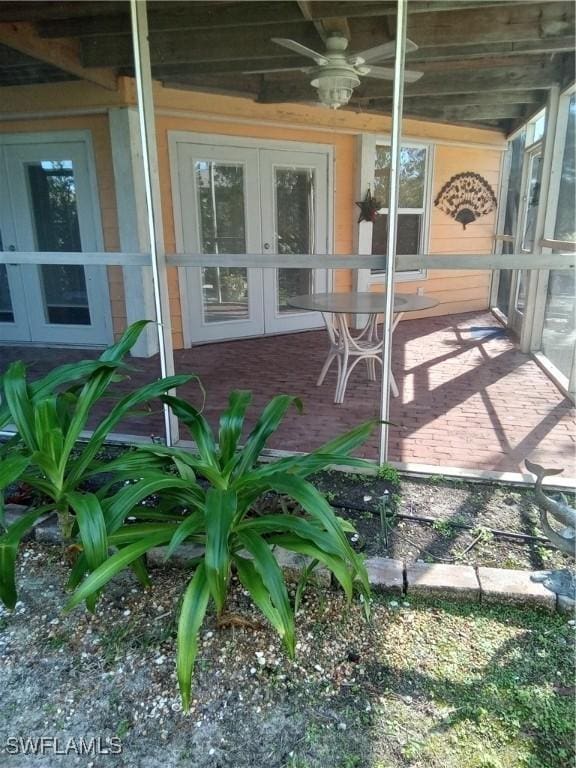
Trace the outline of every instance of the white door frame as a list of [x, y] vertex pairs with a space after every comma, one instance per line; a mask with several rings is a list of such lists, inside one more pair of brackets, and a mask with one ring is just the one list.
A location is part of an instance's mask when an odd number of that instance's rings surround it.
[[[97, 181], [91, 131], [42, 132], [0, 135], [0, 151], [6, 171], [6, 181], [3, 202], [9, 206], [3, 209], [2, 220], [10, 239], [3, 244], [6, 250], [13, 244], [17, 250], [34, 251], [32, 212], [28, 206], [16, 206], [16, 201], [28, 198], [28, 192], [22, 173], [22, 163], [28, 159], [42, 159], [42, 147], [53, 145], [52, 157], [74, 160], [79, 224], [83, 250], [90, 252], [104, 251], [104, 247]], [[91, 325], [49, 324], [40, 315], [43, 299], [38, 293], [39, 265], [20, 267], [21, 281], [25, 278], [30, 287], [24, 293], [29, 319], [29, 342], [58, 345], [99, 346], [108, 344], [113, 340], [112, 321], [106, 267], [85, 264], [84, 268], [89, 305], [92, 321]], [[53, 253], [38, 258], [44, 264], [59, 263]]]
[[[243, 150], [275, 150], [318, 153], [327, 156], [327, 189], [326, 212], [327, 252], [331, 252], [333, 247], [333, 230], [334, 190], [333, 177], [334, 151], [332, 145], [263, 139], [234, 136], [195, 133], [186, 131], [168, 131], [168, 138], [176, 247], [177, 253], [185, 253], [185, 222], [182, 215], [183, 196], [179, 177], [178, 144], [203, 144], [218, 148], [237, 148]], [[178, 272], [184, 346], [189, 348], [195, 342], [193, 326], [194, 312], [189, 283], [189, 268], [179, 267]], [[327, 277], [326, 289], [331, 290], [333, 275], [331, 270]], [[263, 253], [262, 232], [255, 253]]]

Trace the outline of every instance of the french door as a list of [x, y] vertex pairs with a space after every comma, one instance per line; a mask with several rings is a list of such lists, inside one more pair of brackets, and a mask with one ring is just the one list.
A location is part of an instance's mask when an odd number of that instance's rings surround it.
[[190, 343], [292, 331], [322, 326], [321, 315], [292, 309], [287, 303], [291, 295], [327, 290], [327, 270], [224, 267], [210, 264], [212, 255], [249, 253], [290, 254], [326, 253], [328, 244], [328, 156], [327, 152], [269, 148], [255, 145], [205, 143], [190, 135], [177, 134], [171, 141], [172, 178], [178, 245], [180, 251], [206, 254], [206, 264], [201, 268], [185, 268], [181, 270], [181, 287], [186, 343]]
[[[90, 175], [87, 141], [43, 141], [40, 135], [3, 137], [0, 147], [0, 213], [1, 249], [5, 251], [70, 252], [103, 250], [94, 182]], [[0, 265], [0, 341], [87, 345], [99, 345], [109, 343], [112, 337], [106, 268], [101, 266], [57, 265], [47, 254], [46, 263], [39, 265]]]

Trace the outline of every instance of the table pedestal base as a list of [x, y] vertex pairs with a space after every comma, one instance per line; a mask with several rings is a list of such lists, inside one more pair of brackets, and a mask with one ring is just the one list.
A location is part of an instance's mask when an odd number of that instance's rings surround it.
[[[368, 379], [376, 382], [376, 362], [382, 363], [382, 352], [384, 340], [378, 338], [377, 325], [378, 314], [370, 314], [364, 328], [358, 336], [352, 336], [344, 313], [322, 313], [330, 341], [330, 349], [316, 385], [321, 386], [334, 360], [337, 360], [338, 375], [334, 402], [338, 404], [343, 403], [348, 381], [352, 372], [361, 360], [366, 360]], [[392, 373], [390, 385], [393, 396], [398, 397], [399, 391]], [[403, 313], [398, 313], [394, 318], [392, 330], [394, 331]]]

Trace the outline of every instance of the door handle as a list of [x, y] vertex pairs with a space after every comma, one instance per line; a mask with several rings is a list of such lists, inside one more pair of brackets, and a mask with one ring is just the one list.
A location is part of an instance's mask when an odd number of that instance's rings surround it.
[[269, 250], [271, 246], [270, 245], [269, 243], [264, 243], [264, 246], [263, 246], [265, 250]]

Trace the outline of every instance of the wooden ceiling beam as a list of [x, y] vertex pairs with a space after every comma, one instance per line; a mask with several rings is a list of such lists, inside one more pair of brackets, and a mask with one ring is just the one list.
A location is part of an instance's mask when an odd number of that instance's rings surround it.
[[[537, 105], [546, 101], [546, 91], [538, 90], [519, 91], [505, 91], [470, 93], [441, 96], [427, 96], [425, 102], [427, 106], [438, 109], [450, 107], [487, 104], [491, 105], [514, 104], [524, 104]], [[405, 94], [404, 103], [406, 110], [422, 103], [422, 95]], [[389, 98], [373, 99], [372, 103], [376, 106], [391, 106], [393, 100]]]
[[[560, 73], [558, 67], [551, 63], [546, 66], [536, 67], [529, 66], [514, 68], [455, 71], [442, 73], [427, 74], [417, 82], [405, 86], [405, 97], [455, 95], [476, 92], [486, 93], [534, 90], [547, 90], [559, 81]], [[264, 79], [258, 101], [273, 103], [308, 100], [312, 89], [307, 83], [281, 83]], [[353, 98], [355, 102], [389, 98], [392, 91], [392, 84], [385, 81], [372, 81], [366, 78], [361, 85], [355, 90]]]
[[[277, 58], [286, 56], [285, 50], [270, 40], [274, 35], [267, 26], [250, 26], [241, 30], [207, 30], [195, 35], [189, 31], [169, 32], [150, 32], [150, 51], [153, 64], [166, 64], [189, 63], [197, 61], [242, 60], [246, 58]], [[104, 61], [113, 66], [132, 66], [132, 47], [130, 37], [110, 37], [82, 38], [82, 61], [85, 66], [95, 66]], [[309, 47], [316, 49], [323, 47], [321, 38], [310, 23], [303, 20], [282, 27], [282, 36], [294, 39]], [[302, 65], [306, 66], [310, 62], [302, 56]]]
[[407, 31], [408, 37], [421, 47], [440, 47], [460, 45], [481, 45], [530, 41], [539, 42], [550, 38], [569, 37], [574, 34], [575, 5], [569, 1], [526, 5], [520, 12], [517, 7], [510, 6], [489, 9], [481, 8], [474, 10], [456, 10], [449, 14], [433, 12], [414, 15], [410, 18]]
[[0, 23], [0, 43], [37, 60], [80, 78], [97, 84], [108, 90], [116, 91], [117, 87], [117, 80], [115, 72], [107, 68], [86, 67], [81, 64], [79, 55], [80, 49], [78, 42], [73, 40], [48, 41], [39, 37], [33, 25], [27, 22], [16, 22], [12, 23]]
[[17, 21], [36, 22], [43, 20], [53, 20], [57, 23], [62, 20], [101, 16], [108, 16], [125, 12], [129, 13], [129, 6], [126, 0], [111, 0], [103, 2], [87, 2], [80, 0], [73, 2], [56, 2], [49, 0], [43, 2], [26, 0], [18, 2], [5, 2], [0, 4], [0, 22], [13, 22]]
[[496, 120], [518, 118], [528, 114], [530, 109], [521, 104], [479, 105], [468, 105], [445, 107], [430, 107], [426, 101], [420, 105], [405, 106], [404, 113], [406, 117], [410, 116], [438, 118], [451, 122], [486, 120]]
[[[303, 15], [296, 2], [245, 2], [227, 5], [215, 3], [210, 7], [188, 1], [179, 4], [170, 2], [149, 3], [149, 28], [158, 31], [180, 31], [184, 29], [204, 29], [289, 23], [300, 21]], [[42, 36], [53, 38], [68, 36], [124, 35], [130, 33], [130, 22], [127, 4], [115, 3], [84, 3], [75, 4], [84, 6], [82, 13], [65, 9], [71, 4], [62, 3], [40, 4], [43, 8], [34, 13], [29, 2], [19, 9], [15, 18], [39, 22]], [[384, 16], [395, 16], [397, 4], [391, 0], [387, 2], [352, 0], [345, 2], [323, 2], [307, 2], [309, 20], [317, 21], [339, 18], [354, 18]], [[501, 8], [505, 6], [522, 6], [542, 0], [435, 0], [431, 2], [420, 2], [412, 0], [408, 5], [408, 14], [414, 14], [483, 8]], [[10, 20], [9, 9], [0, 9], [0, 19]], [[88, 10], [91, 6], [97, 6], [92, 18]], [[44, 10], [47, 5], [53, 6]]]
[[542, 40], [530, 41], [522, 40], [515, 42], [491, 43], [461, 46], [463, 45], [427, 47], [422, 48], [415, 52], [407, 54], [406, 61], [407, 65], [413, 66], [422, 62], [432, 62], [437, 60], [450, 61], [461, 59], [464, 55], [469, 59], [479, 59], [489, 56], [538, 55], [573, 51], [576, 43], [576, 36], [572, 34], [567, 36], [555, 37], [548, 37]]

